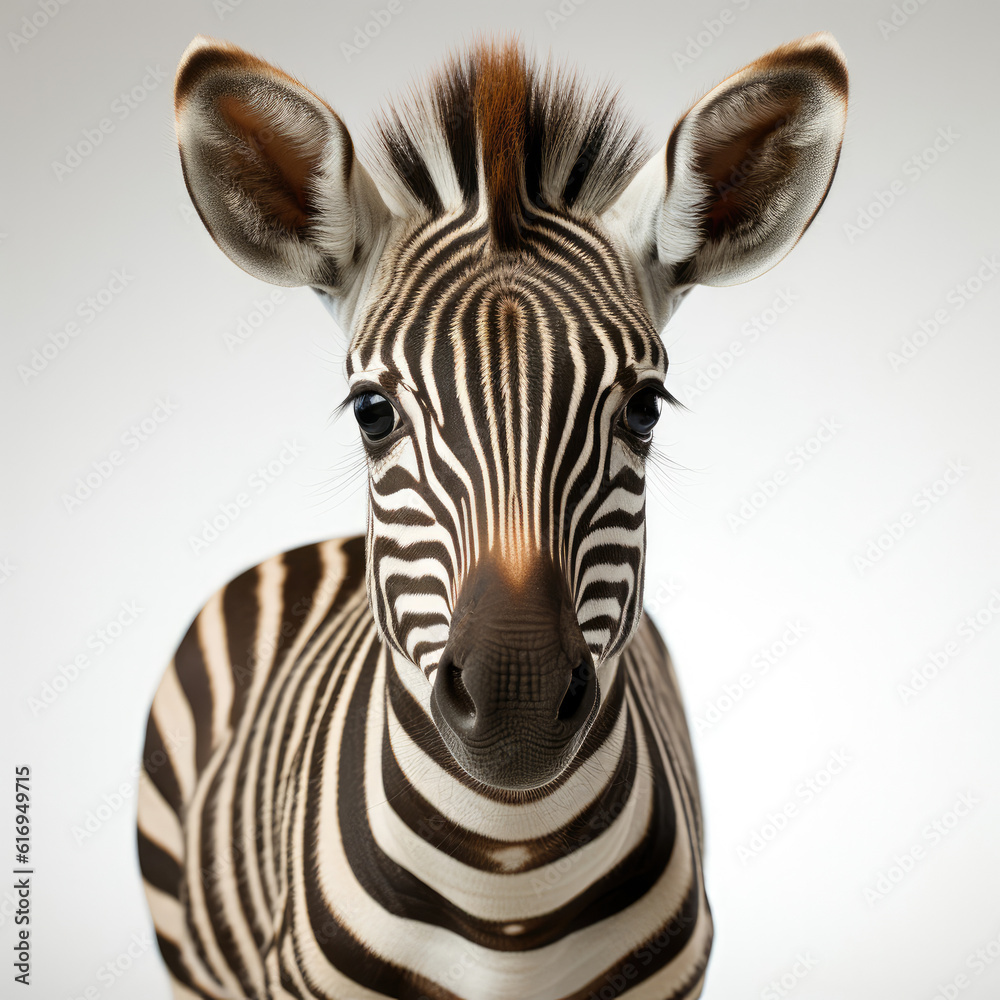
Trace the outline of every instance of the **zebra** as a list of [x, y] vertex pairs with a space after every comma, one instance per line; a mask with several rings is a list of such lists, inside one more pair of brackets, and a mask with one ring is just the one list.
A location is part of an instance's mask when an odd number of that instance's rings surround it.
[[157, 689], [148, 718], [138, 816], [138, 858], [160, 949], [176, 998], [337, 998], [341, 1000], [660, 1000], [701, 995], [714, 932], [703, 872], [703, 821], [696, 768], [677, 680], [665, 643], [641, 607], [645, 562], [645, 468], [666, 391], [667, 355], [658, 334], [691, 287], [748, 281], [788, 253], [822, 204], [837, 165], [846, 116], [847, 71], [834, 37], [821, 32], [779, 47], [723, 81], [682, 116], [654, 156], [610, 89], [587, 87], [567, 68], [536, 62], [515, 40], [482, 38], [380, 116], [370, 173], [342, 120], [302, 83], [234, 45], [199, 36], [182, 56], [175, 87], [176, 124], [185, 185], [217, 245], [249, 274], [282, 286], [312, 286], [349, 339], [345, 370], [367, 464], [367, 533], [296, 548], [243, 572], [209, 600], [184, 636]]

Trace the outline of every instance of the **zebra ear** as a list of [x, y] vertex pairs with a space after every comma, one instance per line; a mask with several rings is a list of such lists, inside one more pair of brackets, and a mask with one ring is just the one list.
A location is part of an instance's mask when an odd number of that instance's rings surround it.
[[199, 36], [189, 46], [182, 57], [175, 84], [176, 129], [185, 181], [200, 216], [216, 243], [235, 263], [254, 276], [278, 285], [311, 285], [339, 298], [347, 295], [373, 253], [381, 247], [390, 214], [372, 179], [355, 157], [352, 140], [342, 121], [324, 102], [292, 77], [236, 46]]
[[836, 170], [846, 117], [848, 81], [844, 56], [833, 36], [826, 32], [811, 35], [775, 49], [723, 81], [679, 120], [663, 150], [638, 173], [612, 210], [637, 260], [653, 318], [665, 322], [680, 296], [694, 284], [725, 285], [746, 281], [767, 271], [790, 251], [821, 206]]

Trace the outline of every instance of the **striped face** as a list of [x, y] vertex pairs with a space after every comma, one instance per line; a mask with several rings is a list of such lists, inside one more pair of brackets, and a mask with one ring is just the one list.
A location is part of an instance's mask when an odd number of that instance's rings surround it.
[[824, 198], [838, 159], [846, 111], [847, 75], [833, 38], [818, 34], [777, 49], [728, 78], [681, 117], [660, 153], [647, 159], [643, 141], [607, 88], [588, 95], [570, 73], [532, 64], [515, 44], [483, 43], [450, 64], [381, 120], [374, 176], [364, 168], [345, 124], [325, 102], [284, 72], [231, 45], [196, 39], [186, 54], [175, 85], [178, 135], [187, 186], [213, 238], [244, 269], [273, 283], [315, 287], [351, 336], [348, 364], [352, 405], [364, 438], [370, 477], [367, 578], [371, 608], [399, 675], [464, 770], [487, 786], [523, 791], [553, 782], [579, 751], [640, 616], [644, 550], [644, 464], [667, 364], [657, 333], [692, 285], [743, 282], [777, 263], [798, 240]]
[[395, 652], [399, 678], [433, 718], [462, 767], [488, 784], [528, 788], [555, 778], [578, 749], [615, 672], [616, 656], [634, 633], [640, 618], [645, 541], [644, 464], [662, 397], [667, 358], [632, 279], [609, 241], [593, 226], [540, 216], [524, 233], [518, 253], [490, 253], [488, 226], [473, 213], [460, 213], [415, 227], [384, 259], [382, 274], [358, 323], [347, 362], [353, 406], [367, 455], [370, 476], [367, 566], [369, 599], [380, 630]]

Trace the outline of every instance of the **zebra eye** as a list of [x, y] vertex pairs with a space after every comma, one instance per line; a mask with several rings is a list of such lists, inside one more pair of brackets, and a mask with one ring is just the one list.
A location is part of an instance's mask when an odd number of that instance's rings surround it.
[[649, 437], [660, 416], [660, 396], [653, 388], [646, 388], [634, 394], [629, 400], [622, 414], [621, 420], [625, 428], [640, 438], [644, 439]]
[[374, 392], [365, 392], [354, 399], [354, 410], [355, 416], [364, 436], [371, 441], [377, 441], [386, 437], [394, 428], [396, 421], [396, 410], [390, 401], [381, 394]]

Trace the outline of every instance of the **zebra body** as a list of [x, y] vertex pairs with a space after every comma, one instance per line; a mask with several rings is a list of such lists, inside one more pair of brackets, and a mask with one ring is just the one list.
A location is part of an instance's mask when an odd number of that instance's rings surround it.
[[663, 399], [667, 357], [657, 332], [693, 284], [741, 281], [770, 267], [790, 249], [820, 206], [836, 165], [846, 104], [846, 75], [836, 42], [820, 34], [774, 51], [723, 82], [680, 120], [663, 151], [646, 162], [640, 138], [606, 91], [587, 97], [573, 78], [532, 67], [515, 46], [479, 45], [384, 121], [375, 177], [360, 164], [345, 125], [323, 101], [278, 69], [230, 45], [198, 39], [183, 57], [175, 91], [182, 164], [193, 201], [216, 242], [246, 271], [279, 284], [313, 286], [350, 336], [346, 368], [369, 476], [366, 536], [318, 543], [272, 558], [230, 582], [198, 615], [164, 675], [149, 717], [139, 809], [139, 856], [158, 939], [177, 997], [451, 1000], [681, 1000], [701, 994], [713, 934], [702, 869], [702, 822], [697, 777], [681, 700], [667, 649], [641, 607], [645, 560], [645, 465]]
[[310, 545], [270, 560], [237, 578], [207, 604], [182, 642], [153, 702], [144, 759], [170, 758], [143, 782], [140, 806], [140, 855], [161, 949], [174, 978], [200, 997], [513, 998], [587, 997], [626, 982], [633, 997], [696, 996], [712, 939], [701, 869], [701, 824], [693, 759], [668, 654], [648, 618], [621, 657], [607, 715], [558, 786], [524, 802], [497, 803], [448, 760], [417, 705], [388, 668], [391, 651], [378, 637], [365, 591], [363, 539]]

